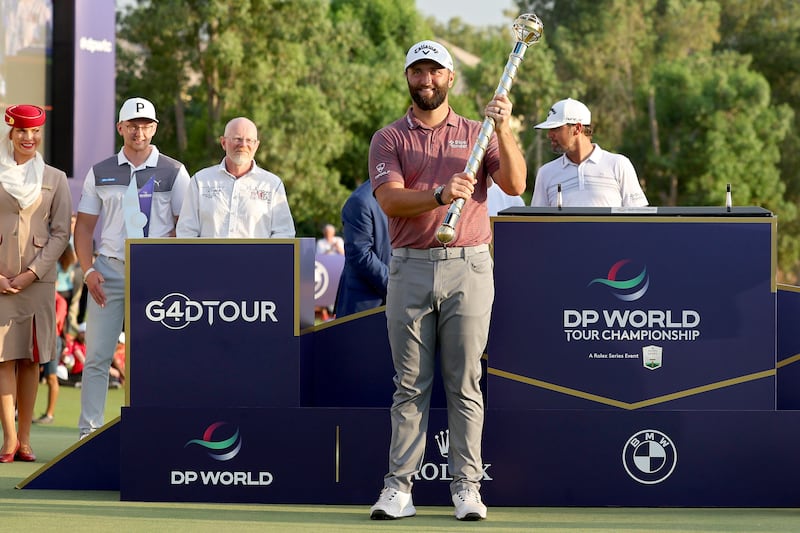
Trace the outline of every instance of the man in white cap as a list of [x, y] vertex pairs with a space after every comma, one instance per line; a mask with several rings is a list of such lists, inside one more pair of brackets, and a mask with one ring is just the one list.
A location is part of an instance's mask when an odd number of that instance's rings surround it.
[[[597, 144], [592, 142], [593, 130], [589, 108], [577, 100], [568, 98], [555, 103], [550, 110], [546, 120], [536, 125], [535, 129], [545, 129], [553, 151], [563, 156], [542, 166], [537, 173], [531, 206], [570, 207], [640, 207], [649, 205], [639, 183], [635, 169], [627, 157], [604, 150]], [[558, 190], [561, 185], [561, 205], [558, 204]]]
[[[388, 470], [379, 499], [371, 509], [371, 519], [394, 519], [415, 515], [411, 494], [413, 480], [421, 465], [427, 440], [428, 413], [437, 353], [448, 406], [448, 417], [450, 492], [457, 520], [482, 520], [488, 514], [479, 491], [484, 474], [481, 449], [484, 412], [480, 381], [482, 372], [481, 359], [486, 344], [494, 294], [493, 267], [489, 247], [492, 237], [486, 201], [490, 178], [507, 194], [518, 195], [525, 190], [527, 165], [510, 127], [511, 103], [506, 95], [495, 95], [483, 112], [494, 119], [495, 131], [488, 141], [484, 158], [474, 177], [464, 171], [482, 127], [480, 122], [458, 116], [449, 106], [448, 93], [454, 82], [454, 62], [445, 47], [434, 41], [421, 41], [408, 50], [404, 71], [413, 105], [403, 117], [375, 133], [370, 146], [369, 173], [375, 197], [388, 218], [392, 253], [386, 303], [387, 328], [395, 371]], [[446, 248], [435, 237], [454, 199], [464, 198], [458, 230]]]
[[[125, 265], [125, 239], [130, 238], [175, 236], [175, 227], [189, 180], [189, 175], [183, 164], [161, 153], [151, 141], [156, 132], [158, 122], [153, 104], [144, 98], [137, 97], [126, 100], [120, 109], [117, 130], [124, 143], [118, 154], [96, 164], [88, 172], [84, 182], [74, 230], [74, 245], [89, 294], [87, 301], [86, 359], [82, 377], [81, 410], [79, 421], [79, 436], [83, 438], [103, 425], [110, 367], [124, 319]], [[93, 244], [93, 237], [98, 219], [102, 220], [96, 256]]]

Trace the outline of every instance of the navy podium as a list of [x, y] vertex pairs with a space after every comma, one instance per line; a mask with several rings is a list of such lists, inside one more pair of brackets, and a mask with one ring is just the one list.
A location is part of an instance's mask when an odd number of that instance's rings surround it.
[[599, 209], [545, 210], [528, 208], [528, 216], [510, 216], [495, 225], [495, 260], [502, 274], [496, 277], [497, 294], [490, 337], [491, 373], [489, 388], [492, 407], [530, 406], [566, 409], [660, 409], [775, 410], [775, 252], [773, 242], [776, 220], [765, 210], [740, 208], [736, 213], [717, 208], [667, 210], [663, 208], [620, 209], [618, 214], [602, 216], [612, 210]]
[[[795, 450], [800, 446], [799, 337], [793, 324], [800, 311], [800, 289], [775, 285], [775, 216], [757, 208], [716, 209], [566, 210], [510, 208], [493, 218], [496, 297], [486, 357], [486, 416], [482, 494], [490, 506], [797, 506], [799, 498], [789, 489], [800, 466]], [[127, 324], [129, 383], [121, 417], [69, 449], [18, 486], [30, 489], [119, 489], [121, 500], [348, 504], [371, 505], [380, 489], [387, 466], [392, 368], [382, 308], [314, 326], [314, 239], [254, 240], [141, 239], [129, 241]], [[447, 460], [449, 436], [441, 391], [434, 398], [425, 459], [413, 491], [417, 505], [449, 505]]]

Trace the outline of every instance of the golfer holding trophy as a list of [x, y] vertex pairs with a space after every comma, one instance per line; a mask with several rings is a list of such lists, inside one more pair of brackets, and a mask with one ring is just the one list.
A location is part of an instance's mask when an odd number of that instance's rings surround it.
[[483, 469], [481, 450], [484, 410], [480, 386], [482, 353], [486, 345], [494, 293], [493, 264], [489, 249], [491, 234], [487, 206], [489, 176], [506, 194], [519, 195], [526, 189], [527, 165], [510, 127], [512, 105], [507, 94], [526, 48], [542, 36], [542, 24], [533, 13], [519, 16], [514, 24], [516, 43], [496, 93], [485, 108], [483, 124], [457, 115], [449, 106], [448, 93], [455, 80], [453, 58], [441, 43], [422, 40], [407, 51], [405, 73], [412, 104], [405, 116], [376, 132], [370, 145], [369, 172], [375, 197], [388, 217], [392, 250], [386, 308], [387, 327], [395, 372], [388, 469], [379, 498], [369, 514], [375, 520], [415, 516], [411, 493], [413, 478], [422, 464], [427, 438], [427, 424], [436, 357], [438, 353], [447, 402], [449, 446], [448, 451], [451, 496], [458, 520], [482, 520], [488, 512], [479, 495]]

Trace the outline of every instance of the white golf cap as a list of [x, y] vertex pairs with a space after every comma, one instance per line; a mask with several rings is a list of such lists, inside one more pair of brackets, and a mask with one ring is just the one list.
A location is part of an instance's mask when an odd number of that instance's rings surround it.
[[415, 44], [408, 50], [406, 58], [404, 70], [418, 61], [423, 60], [431, 60], [437, 63], [441, 66], [453, 72], [454, 70], [454, 64], [451, 55], [443, 45], [434, 41], [429, 40], [425, 40]]
[[550, 109], [546, 120], [534, 126], [537, 129], [550, 129], [557, 128], [566, 124], [575, 124], [579, 123], [585, 125], [591, 125], [591, 113], [586, 105], [574, 99], [569, 98], [555, 103]]
[[149, 101], [143, 98], [136, 97], [126, 100], [120, 109], [118, 122], [127, 121], [140, 118], [147, 119], [157, 122], [156, 114], [154, 105]]

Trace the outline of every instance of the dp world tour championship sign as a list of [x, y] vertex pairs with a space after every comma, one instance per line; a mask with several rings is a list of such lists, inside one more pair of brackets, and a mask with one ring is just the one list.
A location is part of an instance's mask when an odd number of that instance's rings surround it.
[[[489, 349], [489, 401], [491, 408], [529, 405], [537, 408], [708, 409], [774, 409], [775, 319], [774, 253], [772, 244], [775, 229], [773, 217], [589, 216], [532, 216], [503, 219], [495, 223], [495, 261], [503, 270], [496, 272], [496, 296]], [[525, 354], [520, 353], [520, 335], [525, 337]]]

